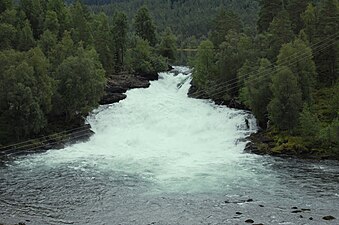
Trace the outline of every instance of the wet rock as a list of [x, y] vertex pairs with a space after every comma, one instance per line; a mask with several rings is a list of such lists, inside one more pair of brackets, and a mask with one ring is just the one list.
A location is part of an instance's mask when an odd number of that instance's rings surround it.
[[330, 215], [328, 216], [323, 217], [323, 220], [328, 220], [328, 221], [336, 219], [336, 218]]
[[292, 213], [301, 213], [303, 211], [299, 210], [295, 210], [295, 211], [290, 212]]
[[245, 223], [249, 223], [253, 224], [254, 222], [255, 221], [251, 219], [247, 219], [245, 222]]
[[138, 76], [130, 74], [122, 74], [118, 75], [112, 75], [107, 79], [107, 83], [105, 89], [105, 95], [104, 95], [99, 103], [102, 105], [105, 105], [115, 103], [120, 101], [126, 98], [125, 92], [130, 89], [137, 88], [147, 88], [151, 85], [150, 84], [149, 80], [154, 80], [156, 76], [150, 77], [146, 77]]
[[293, 207], [290, 209], [298, 209], [298, 207]]
[[237, 215], [242, 215], [244, 213], [239, 212], [236, 212]]
[[310, 209], [302, 208], [304, 209], [300, 209], [304, 212], [308, 211], [308, 212], [312, 210]]
[[106, 105], [115, 103], [120, 101], [126, 98], [127, 96], [125, 94], [117, 93], [108, 93], [100, 100], [99, 104], [102, 105]]
[[313, 220], [313, 217], [310, 217], [309, 220]]
[[298, 217], [303, 218], [303, 216], [301, 215]]
[[146, 73], [138, 74], [138, 76], [145, 78], [147, 80], [151, 81], [158, 80], [159, 78], [159, 77], [158, 73], [154, 72], [155, 73]]
[[248, 199], [247, 202], [253, 202], [253, 199]]
[[259, 207], [263, 208], [265, 206], [263, 205], [259, 205]]
[[255, 225], [265, 225], [261, 223], [259, 224], [252, 224]]

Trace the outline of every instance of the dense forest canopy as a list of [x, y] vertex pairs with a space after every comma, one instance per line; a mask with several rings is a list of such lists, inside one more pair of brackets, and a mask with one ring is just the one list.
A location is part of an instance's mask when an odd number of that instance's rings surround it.
[[[92, 13], [80, 0], [68, 5], [62, 0], [22, 0], [18, 1], [6, 0], [0, 0], [0, 145], [9, 143], [69, 128], [80, 120], [97, 106], [104, 93], [107, 78], [115, 74], [119, 75], [122, 71], [137, 74], [157, 73], [168, 68], [167, 61], [172, 60], [176, 46], [175, 39], [171, 38], [173, 34], [170, 30], [166, 33], [156, 36], [156, 28], [147, 8], [142, 6], [135, 14], [135, 21], [128, 21], [127, 15], [121, 12], [109, 17], [104, 13]], [[164, 45], [166, 49], [163, 55], [169, 55], [168, 59], [160, 55], [161, 51], [154, 46]]]
[[266, 135], [275, 140], [276, 144], [274, 147], [263, 144], [257, 147], [267, 151], [280, 152], [287, 151], [339, 155], [339, 33], [339, 0], [323, 0], [317, 3], [309, 0], [260, 0], [259, 18], [257, 22], [257, 32], [255, 36], [248, 35], [240, 25], [238, 16], [233, 13], [222, 12], [216, 16], [208, 39], [201, 42], [193, 64], [194, 68], [193, 82], [197, 89], [196, 96], [215, 99], [221, 102], [230, 102], [239, 101], [253, 112], [262, 128], [267, 129]]
[[207, 1], [205, 0], [142, 0], [124, 1], [117, 0], [113, 1], [106, 1], [107, 4], [99, 5], [105, 1], [87, 1], [93, 11], [98, 12], [102, 11], [109, 15], [113, 15], [115, 12], [120, 11], [124, 12], [128, 15], [129, 19], [133, 19], [133, 15], [143, 4], [149, 8], [152, 15], [158, 28], [158, 33], [163, 31], [170, 26], [173, 31], [178, 37], [180, 41], [184, 41], [184, 39], [193, 36], [199, 39], [204, 36], [207, 37], [211, 27], [214, 18], [221, 8], [224, 8], [229, 11], [232, 11], [241, 18], [247, 33], [254, 33], [259, 9], [257, 1], [249, 0], [236, 1], [232, 0]]

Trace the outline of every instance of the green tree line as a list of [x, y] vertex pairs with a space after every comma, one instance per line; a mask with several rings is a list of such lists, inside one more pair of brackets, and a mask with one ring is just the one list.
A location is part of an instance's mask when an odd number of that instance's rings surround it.
[[95, 108], [103, 95], [107, 79], [124, 71], [141, 74], [154, 73], [167, 69], [167, 63], [175, 58], [175, 38], [170, 29], [160, 35], [156, 35], [156, 28], [147, 8], [142, 6], [136, 13], [133, 25], [129, 22], [126, 14], [119, 12], [110, 17], [103, 13], [93, 13], [79, 0], [67, 5], [63, 0], [22, 0], [18, 1], [6, 0], [0, 0], [0, 145], [14, 142], [65, 129], [80, 120]]
[[314, 151], [323, 154], [335, 154], [339, 156], [339, 25], [339, 5], [338, 0], [324, 0], [320, 1], [300, 0], [259, 0], [260, 6], [256, 34], [252, 36], [246, 33], [241, 18], [231, 11], [221, 10], [217, 16], [207, 39], [201, 42], [194, 62], [193, 83], [198, 89], [198, 96], [206, 95], [214, 99], [225, 101], [238, 100], [247, 106], [257, 118], [259, 125], [278, 143], [273, 151], [281, 151], [288, 149], [310, 152]]

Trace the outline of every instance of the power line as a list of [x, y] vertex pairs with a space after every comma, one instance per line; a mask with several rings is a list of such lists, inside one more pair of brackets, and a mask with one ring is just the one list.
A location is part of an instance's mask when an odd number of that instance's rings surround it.
[[[339, 33], [339, 32], [336, 33], [326, 38], [321, 41], [310, 46], [312, 48], [313, 52], [314, 53], [315, 53], [322, 50], [322, 49], [327, 43], [323, 40], [329, 39], [329, 41], [336, 41], [335, 39], [338, 37]], [[236, 85], [237, 84], [238, 85], [239, 78], [246, 78], [250, 76], [250, 75], [257, 74], [255, 75], [264, 74], [268, 72], [260, 73], [255, 73], [251, 72], [227, 81], [231, 83], [226, 84], [228, 85], [218, 84], [213, 86], [218, 89], [222, 86], [225, 88]], [[300, 52], [297, 52], [290, 56], [293, 56], [287, 59], [284, 59], [282, 64], [285, 66], [295, 65], [294, 64], [296, 63], [290, 61], [296, 59], [300, 58], [300, 56], [306, 55], [306, 57], [301, 59], [304, 59], [308, 57], [307, 52], [300, 54]], [[269, 66], [263, 68], [264, 70], [271, 69], [271, 68], [274, 69], [274, 65], [273, 64]], [[195, 93], [201, 94], [205, 94], [205, 91], [203, 90], [199, 90], [199, 91]], [[287, 61], [290, 64], [285, 65]], [[321, 45], [317, 46], [317, 45], [321, 43]], [[333, 44], [332, 42], [331, 46]], [[319, 49], [319, 50], [316, 49], [320, 48]], [[313, 47], [316, 46], [318, 47]]]

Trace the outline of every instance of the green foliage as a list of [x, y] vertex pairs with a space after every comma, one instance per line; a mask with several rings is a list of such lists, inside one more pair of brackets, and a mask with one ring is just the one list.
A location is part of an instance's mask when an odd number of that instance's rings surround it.
[[52, 54], [55, 49], [57, 42], [57, 38], [56, 34], [50, 31], [51, 30], [46, 30], [41, 36], [39, 42], [38, 40], [38, 45], [42, 50], [46, 56], [51, 57]]
[[8, 9], [12, 8], [12, 0], [0, 0], [0, 14], [7, 10]]
[[259, 1], [260, 7], [259, 18], [257, 26], [258, 26], [258, 32], [261, 33], [267, 31], [272, 21], [278, 14], [281, 11], [282, 7], [282, 0], [261, 0]]
[[135, 16], [134, 23], [135, 30], [137, 35], [143, 39], [148, 41], [149, 42], [151, 46], [155, 46], [156, 42], [155, 26], [152, 19], [150, 15], [147, 7], [143, 6], [138, 11]]
[[[270, 61], [266, 59], [261, 59], [259, 63], [259, 67], [256, 71], [251, 73], [245, 81], [244, 87], [242, 91], [242, 97], [245, 101], [247, 105], [252, 111], [256, 117], [261, 127], [266, 128], [266, 123], [268, 119], [267, 110], [268, 105], [272, 97], [272, 94], [270, 89], [271, 83], [271, 78], [273, 71], [272, 66]], [[245, 63], [241, 71], [244, 71], [246, 65]], [[243, 75], [240, 72], [239, 76]]]
[[112, 37], [110, 32], [110, 28], [108, 20], [108, 18], [105, 14], [101, 13], [97, 15], [94, 21], [93, 27], [94, 35], [93, 34], [94, 45], [96, 50], [99, 55], [100, 62], [101, 62], [106, 72], [112, 74], [114, 71], [114, 47], [115, 47], [112, 42]]
[[17, 31], [15, 27], [13, 25], [5, 23], [0, 23], [0, 50], [11, 49], [14, 45], [17, 33]]
[[27, 137], [32, 134], [37, 134], [45, 127], [46, 123], [45, 113], [50, 112], [52, 91], [52, 81], [47, 73], [48, 69], [48, 62], [40, 49], [37, 48], [25, 53], [16, 52], [12, 50], [8, 51], [4, 51], [0, 53], [0, 63], [2, 67], [0, 71], [0, 121], [2, 133], [0, 139], [3, 143]]
[[287, 7], [287, 10], [289, 14], [289, 16], [292, 22], [292, 28], [295, 34], [298, 34], [300, 30], [305, 26], [301, 17], [302, 13], [304, 13], [308, 5], [309, 1], [310, 0], [289, 0]]
[[327, 39], [331, 38], [334, 42], [333, 46], [325, 48], [326, 50], [318, 51], [320, 50], [314, 51], [318, 74], [318, 81], [324, 84], [330, 85], [335, 83], [339, 76], [338, 66], [339, 48], [339, 42], [337, 36], [337, 32], [339, 29], [339, 4], [338, 0], [324, 0], [318, 7], [317, 19], [318, 23], [316, 25], [315, 35], [312, 39], [314, 43], [318, 43], [317, 45], [323, 44]]
[[93, 38], [91, 34], [91, 30], [89, 20], [89, 14], [88, 14], [86, 6], [82, 4], [80, 0], [77, 0], [75, 4], [71, 6], [70, 11], [71, 16], [72, 32], [72, 38], [75, 42], [79, 42], [81, 41], [86, 45], [88, 45], [92, 43]]
[[113, 39], [115, 44], [114, 52], [115, 66], [115, 71], [119, 72], [123, 69], [125, 61], [125, 57], [127, 48], [127, 43], [128, 23], [126, 14], [120, 12], [116, 14], [114, 18], [112, 31], [113, 35]]
[[227, 93], [231, 96], [235, 96], [238, 91], [238, 87], [234, 85], [237, 80], [237, 72], [242, 66], [246, 60], [250, 58], [251, 54], [251, 49], [253, 48], [252, 44], [252, 40], [246, 35], [241, 33], [237, 33], [231, 30], [227, 35], [225, 41], [220, 45], [220, 49], [217, 54], [218, 82], [224, 83], [227, 88]]
[[217, 69], [215, 63], [215, 58], [214, 47], [212, 42], [208, 40], [204, 41], [202, 41], [198, 48], [198, 51], [194, 62], [193, 79], [194, 84], [200, 89], [207, 89], [208, 81], [213, 80], [213, 78], [215, 78], [216, 71]]
[[275, 60], [277, 56], [282, 45], [289, 42], [293, 39], [294, 35], [291, 26], [291, 22], [288, 15], [287, 11], [283, 10], [275, 17], [274, 18], [270, 25], [268, 29], [270, 37], [270, 59]]
[[177, 48], [176, 45], [176, 38], [171, 29], [168, 27], [162, 35], [160, 44], [158, 48], [159, 54], [168, 59], [172, 62], [176, 59]]
[[216, 48], [218, 48], [221, 43], [225, 41], [225, 39], [229, 32], [231, 30], [235, 32], [240, 33], [242, 30], [242, 22], [238, 15], [231, 11], [226, 11], [223, 9], [221, 9], [213, 24], [214, 24], [213, 30], [212, 30], [210, 39], [213, 43]]
[[269, 104], [268, 109], [270, 119], [278, 129], [283, 131], [286, 130], [293, 132], [298, 123], [299, 116], [302, 106], [302, 96], [300, 88], [298, 86], [298, 82], [296, 77], [288, 67], [279, 67], [276, 73], [273, 77], [273, 81], [271, 89], [273, 94], [273, 98]]
[[153, 74], [161, 71], [165, 71], [167, 67], [166, 63], [164, 58], [158, 56], [154, 53], [154, 49], [149, 45], [148, 41], [145, 40], [139, 37], [136, 37], [135, 44], [133, 48], [128, 51], [128, 65], [132, 68], [129, 68], [138, 74]]
[[305, 104], [302, 112], [301, 112], [299, 121], [300, 123], [300, 131], [303, 138], [307, 140], [311, 140], [315, 142], [318, 141], [319, 133], [321, 126], [320, 120], [318, 118], [315, 114], [311, 112], [310, 107], [306, 104]]
[[18, 49], [22, 51], [26, 51], [35, 46], [35, 39], [34, 39], [32, 30], [30, 24], [28, 20], [27, 19], [24, 23], [24, 27], [22, 29], [19, 33], [18, 36], [19, 36], [18, 45]]
[[299, 39], [295, 39], [294, 41], [287, 44], [283, 45], [278, 56], [277, 65], [279, 66], [283, 66], [285, 65], [289, 67], [293, 73], [298, 79], [298, 85], [302, 92], [302, 97], [303, 101], [310, 103], [312, 99], [311, 94], [315, 84], [316, 74], [316, 67], [313, 59], [312, 48], [308, 47], [306, 43]]
[[44, 21], [44, 28], [45, 30], [49, 30], [54, 34], [58, 36], [59, 34], [60, 25], [58, 19], [57, 13], [53, 11], [49, 10], [48, 10], [46, 14], [46, 17]]
[[94, 49], [86, 50], [79, 48], [76, 56], [71, 56], [65, 59], [58, 67], [56, 73], [56, 79], [58, 83], [57, 94], [54, 105], [54, 113], [61, 115], [65, 114], [67, 120], [72, 120], [77, 114], [85, 115], [97, 105], [103, 94], [105, 83], [105, 72], [102, 67], [98, 56]]

